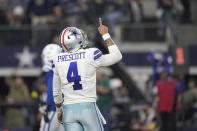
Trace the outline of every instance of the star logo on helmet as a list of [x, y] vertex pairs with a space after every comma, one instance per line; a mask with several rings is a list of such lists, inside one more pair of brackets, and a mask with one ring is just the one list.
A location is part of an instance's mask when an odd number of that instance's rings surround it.
[[71, 33], [70, 36], [74, 35], [76, 38], [79, 34], [80, 35], [76, 30], [70, 30]]

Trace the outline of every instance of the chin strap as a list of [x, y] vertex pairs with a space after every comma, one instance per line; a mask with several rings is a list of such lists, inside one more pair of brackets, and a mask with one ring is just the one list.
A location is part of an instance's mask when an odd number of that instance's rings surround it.
[[76, 48], [74, 49], [73, 49], [69, 51], [68, 52], [72, 53], [77, 51], [82, 48]]

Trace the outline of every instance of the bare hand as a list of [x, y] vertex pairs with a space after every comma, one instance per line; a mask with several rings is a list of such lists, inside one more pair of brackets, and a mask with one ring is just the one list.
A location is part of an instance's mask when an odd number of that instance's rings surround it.
[[63, 124], [62, 116], [62, 112], [57, 112], [57, 118], [59, 123]]
[[102, 24], [102, 20], [103, 19], [99, 18], [99, 25], [98, 30], [101, 35], [101, 36], [108, 33], [108, 27]]

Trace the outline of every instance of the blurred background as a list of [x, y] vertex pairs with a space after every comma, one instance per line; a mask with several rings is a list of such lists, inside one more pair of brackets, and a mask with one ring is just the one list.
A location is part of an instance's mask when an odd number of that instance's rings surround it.
[[[100, 36], [97, 31], [98, 23], [98, 18], [102, 17], [103, 21], [109, 28], [111, 36], [120, 49], [123, 54], [123, 58], [121, 62], [108, 68], [102, 68], [97, 71], [97, 81], [98, 105], [107, 120], [109, 124], [105, 127], [106, 131], [185, 131], [197, 131], [197, 62], [196, 58], [197, 54], [197, 0], [0, 0], [0, 106], [0, 130], [38, 131], [41, 117], [39, 106], [45, 103], [47, 87], [44, 82], [42, 71], [41, 51], [46, 44], [53, 43], [58, 43], [59, 32], [68, 26], [75, 26], [82, 29], [87, 33], [90, 45], [98, 47], [105, 53], [107, 53], [106, 48]], [[172, 124], [166, 123], [167, 120]], [[161, 95], [160, 91], [165, 93]]]

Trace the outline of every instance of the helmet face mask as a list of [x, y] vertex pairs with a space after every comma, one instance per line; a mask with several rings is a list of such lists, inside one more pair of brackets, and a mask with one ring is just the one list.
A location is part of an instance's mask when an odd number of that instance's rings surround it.
[[62, 47], [64, 50], [65, 51], [71, 51], [71, 52], [75, 50], [80, 48], [84, 48], [87, 44], [87, 35], [85, 35], [84, 31], [81, 30], [75, 27], [69, 27], [65, 28], [61, 33], [60, 38], [60, 43]]
[[86, 33], [82, 30], [81, 30], [83, 37], [83, 39], [82, 44], [83, 48], [87, 47], [88, 43], [88, 38]]

